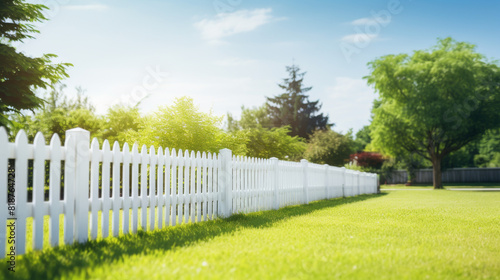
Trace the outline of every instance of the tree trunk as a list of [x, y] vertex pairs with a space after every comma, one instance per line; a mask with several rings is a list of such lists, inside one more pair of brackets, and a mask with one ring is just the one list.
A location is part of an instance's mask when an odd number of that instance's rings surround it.
[[432, 159], [433, 171], [433, 185], [434, 189], [443, 189], [442, 179], [441, 164], [441, 158], [439, 157], [435, 157]]

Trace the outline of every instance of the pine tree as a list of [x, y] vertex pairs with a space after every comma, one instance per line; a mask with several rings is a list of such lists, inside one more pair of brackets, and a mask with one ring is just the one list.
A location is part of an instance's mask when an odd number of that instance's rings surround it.
[[334, 125], [328, 122], [328, 116], [324, 116], [323, 113], [317, 114], [321, 108], [319, 101], [309, 101], [309, 97], [305, 94], [313, 88], [311, 87], [302, 87], [303, 79], [306, 72], [300, 73], [300, 68], [295, 65], [285, 67], [290, 77], [283, 79], [283, 83], [277, 85], [286, 92], [274, 97], [268, 97], [266, 103], [271, 121], [274, 127], [280, 127], [288, 125], [291, 127], [290, 135], [302, 137], [308, 139], [311, 134], [316, 130], [323, 130]]

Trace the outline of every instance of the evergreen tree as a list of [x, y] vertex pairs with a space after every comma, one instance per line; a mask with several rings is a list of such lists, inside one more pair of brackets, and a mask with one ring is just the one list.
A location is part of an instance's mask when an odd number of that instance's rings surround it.
[[295, 65], [285, 67], [290, 77], [284, 79], [282, 84], [278, 86], [286, 92], [272, 98], [268, 97], [266, 104], [271, 122], [274, 127], [280, 127], [288, 125], [291, 127], [290, 135], [302, 137], [308, 139], [311, 134], [316, 130], [324, 130], [332, 126], [333, 124], [328, 123], [328, 117], [318, 113], [321, 108], [319, 101], [310, 101], [306, 93], [312, 89], [312, 87], [303, 87], [303, 79], [306, 72], [300, 73], [300, 68]]

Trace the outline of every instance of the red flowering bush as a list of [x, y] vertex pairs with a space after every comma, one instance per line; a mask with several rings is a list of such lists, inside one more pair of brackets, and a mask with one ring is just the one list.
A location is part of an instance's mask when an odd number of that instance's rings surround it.
[[350, 161], [357, 164], [357, 166], [359, 166], [367, 168], [379, 169], [381, 168], [384, 161], [385, 161], [384, 157], [380, 154], [375, 152], [357, 152], [359, 153], [351, 154], [350, 157]]

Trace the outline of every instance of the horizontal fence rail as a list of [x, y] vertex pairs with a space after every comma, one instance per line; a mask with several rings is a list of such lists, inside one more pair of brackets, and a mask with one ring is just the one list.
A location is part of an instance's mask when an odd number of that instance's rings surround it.
[[[41, 133], [37, 133], [33, 144], [29, 144], [26, 134], [22, 129], [17, 135], [14, 143], [9, 142], [5, 128], [0, 128], [0, 225], [0, 258], [6, 257], [7, 234], [6, 223], [15, 220], [15, 254], [24, 254], [28, 243], [35, 249], [41, 249], [45, 246], [55, 246], [133, 233], [141, 229], [147, 231], [189, 222], [194, 223], [221, 217], [228, 217], [234, 213], [246, 213], [274, 209], [290, 205], [306, 204], [310, 201], [363, 194], [377, 193], [377, 174], [366, 173], [335, 167], [310, 163], [305, 160], [298, 162], [281, 161], [275, 158], [264, 159], [233, 156], [231, 150], [223, 149], [219, 153], [191, 152], [173, 149], [168, 149], [124, 144], [122, 150], [116, 141], [112, 147], [106, 139], [101, 148], [95, 137], [90, 143], [90, 132], [79, 128], [66, 131], [66, 142], [61, 146], [60, 138], [55, 134], [47, 146]], [[44, 229], [48, 225], [48, 243], [44, 244]], [[48, 224], [43, 223], [48, 216]], [[61, 230], [64, 237], [60, 241]], [[28, 235], [33, 239], [27, 242]]]

